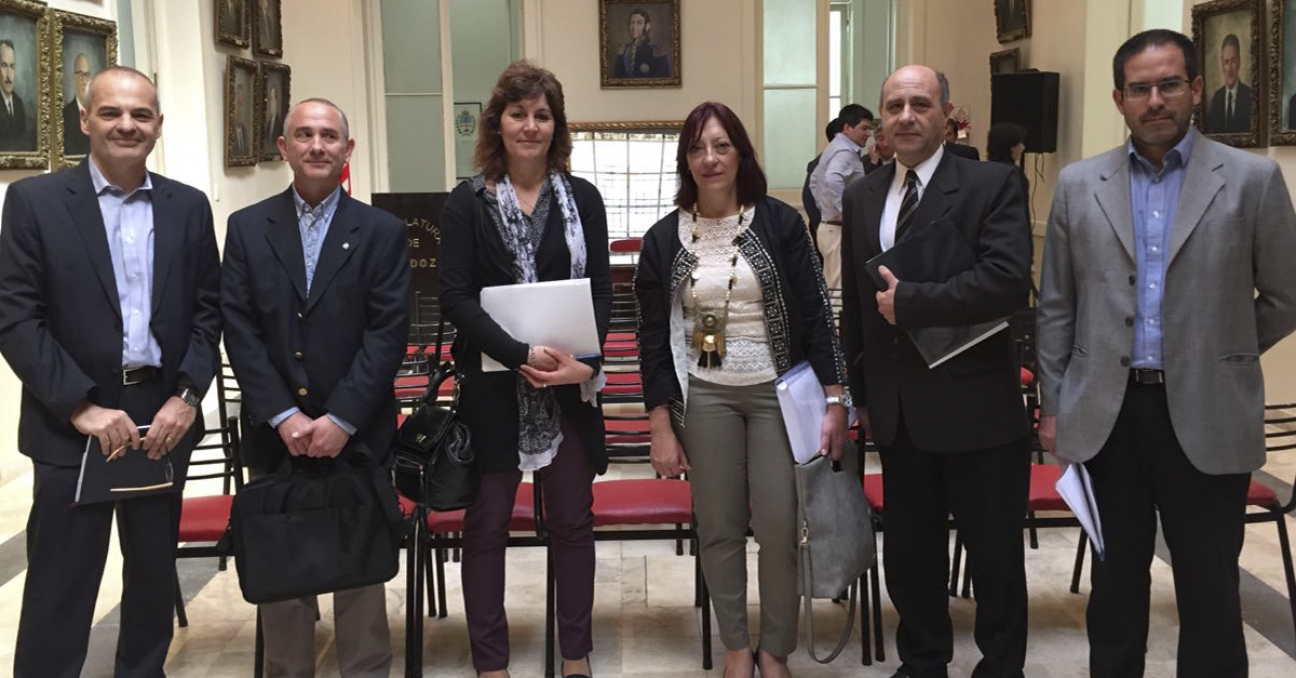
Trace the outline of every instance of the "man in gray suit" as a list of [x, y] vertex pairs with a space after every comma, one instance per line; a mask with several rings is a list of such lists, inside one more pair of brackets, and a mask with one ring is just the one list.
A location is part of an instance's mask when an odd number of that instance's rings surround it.
[[1177, 32], [1153, 29], [1132, 37], [1115, 53], [1113, 97], [1131, 132], [1128, 144], [1069, 166], [1060, 175], [1045, 243], [1037, 329], [1042, 395], [1041, 444], [1067, 461], [1084, 464], [1092, 476], [1107, 556], [1095, 565], [1087, 622], [1093, 676], [1140, 676], [1143, 672], [1149, 617], [1150, 570], [1158, 515], [1172, 559], [1180, 623], [1179, 676], [1245, 676], [1248, 668], [1240, 611], [1238, 556], [1243, 542], [1245, 505], [1250, 473], [1264, 464], [1263, 417], [1264, 388], [1259, 356], [1296, 328], [1296, 218], [1280, 169], [1273, 161], [1205, 139], [1190, 124], [1203, 87], [1193, 42]]

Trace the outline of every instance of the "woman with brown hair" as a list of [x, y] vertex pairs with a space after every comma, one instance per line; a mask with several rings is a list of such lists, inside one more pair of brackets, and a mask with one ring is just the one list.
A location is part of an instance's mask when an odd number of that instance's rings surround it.
[[[481, 120], [475, 163], [482, 173], [455, 187], [442, 211], [440, 276], [442, 313], [458, 332], [453, 349], [460, 384], [459, 411], [469, 427], [482, 480], [479, 497], [465, 514], [462, 579], [473, 663], [482, 676], [508, 676], [508, 626], [504, 608], [505, 550], [516, 492], [524, 471], [533, 471], [542, 489], [557, 581], [557, 617], [564, 676], [588, 676], [595, 565], [591, 484], [595, 475], [606, 471], [603, 418], [596, 397], [604, 382], [599, 358], [578, 360], [565, 352], [517, 340], [500, 327], [478, 303], [481, 289], [490, 286], [589, 278], [600, 343], [606, 338], [612, 300], [606, 220], [602, 199], [595, 187], [565, 171], [572, 144], [565, 114], [562, 87], [552, 73], [524, 61], [512, 63], [499, 78]], [[482, 353], [509, 368], [505, 372], [482, 372]]]
[[[650, 421], [652, 466], [665, 477], [689, 472], [698, 526], [702, 565], [726, 649], [725, 676], [747, 678], [759, 664], [762, 677], [788, 677], [787, 656], [797, 647], [798, 603], [794, 462], [773, 381], [803, 361], [809, 361], [828, 398], [820, 440], [821, 452], [839, 460], [846, 441], [846, 372], [821, 267], [803, 220], [792, 207], [768, 196], [766, 180], [741, 120], [724, 104], [706, 102], [693, 109], [683, 126], [677, 151], [677, 209], [653, 226], [644, 239], [634, 286], [639, 303], [642, 375]], [[746, 535], [749, 524], [760, 547], [758, 565], [761, 618], [759, 652], [751, 652], [746, 605]]]

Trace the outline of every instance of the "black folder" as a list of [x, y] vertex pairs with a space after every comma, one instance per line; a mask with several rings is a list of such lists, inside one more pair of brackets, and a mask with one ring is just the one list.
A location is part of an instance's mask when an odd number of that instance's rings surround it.
[[[949, 219], [942, 217], [921, 228], [889, 249], [866, 262], [865, 269], [879, 290], [885, 290], [889, 287], [878, 271], [881, 266], [886, 266], [900, 282], [944, 282], [973, 267], [979, 259]], [[907, 329], [908, 334], [929, 368], [935, 368], [1007, 327], [1007, 318], [962, 326], [942, 326]]]
[[[74, 503], [79, 505], [106, 502], [172, 492], [176, 489], [172, 464], [167, 455], [158, 460], [150, 460], [143, 448], [123, 450], [111, 461], [102, 453], [97, 438], [90, 436], [87, 440], [86, 448], [83, 455]], [[140, 427], [141, 437], [146, 433], [148, 426]]]

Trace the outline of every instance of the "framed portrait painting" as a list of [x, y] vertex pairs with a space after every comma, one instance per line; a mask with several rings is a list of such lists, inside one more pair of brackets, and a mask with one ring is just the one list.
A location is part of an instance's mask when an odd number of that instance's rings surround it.
[[258, 88], [257, 105], [255, 118], [258, 122], [257, 142], [259, 146], [258, 161], [274, 161], [283, 159], [276, 142], [283, 134], [285, 121], [291, 99], [291, 68], [285, 64], [266, 62], [260, 62], [257, 83]]
[[251, 13], [252, 21], [251, 26], [253, 42], [253, 51], [257, 56], [272, 57], [281, 57], [283, 53], [283, 40], [281, 14], [281, 0], [248, 0], [254, 3], [253, 9]]
[[1021, 53], [1020, 47], [1011, 49], [995, 52], [990, 55], [990, 74], [1013, 73], [1021, 69], [1020, 59]]
[[1296, 0], [1274, 0], [1271, 11], [1269, 57], [1270, 77], [1269, 81], [1270, 97], [1268, 135], [1269, 145], [1296, 145]]
[[45, 4], [23, 0], [0, 0], [0, 169], [44, 169], [50, 165], [47, 106], [48, 94], [44, 84], [50, 65]]
[[215, 37], [217, 42], [237, 47], [244, 48], [249, 47], [249, 18], [247, 12], [247, 6], [248, 0], [214, 0], [213, 5], [215, 13]]
[[680, 87], [682, 67], [680, 44], [680, 0], [599, 0], [599, 42], [601, 70], [601, 87], [609, 88]]
[[254, 102], [258, 72], [257, 63], [230, 54], [227, 58], [225, 98], [225, 166], [230, 167], [256, 165], [258, 155], [256, 129], [254, 122], [255, 107]]
[[50, 19], [51, 45], [53, 49], [48, 94], [51, 99], [49, 129], [52, 166], [56, 169], [77, 165], [89, 153], [89, 138], [81, 129], [80, 121], [81, 111], [87, 106], [90, 81], [94, 74], [117, 63], [117, 47], [116, 24], [111, 21], [79, 14], [54, 11]]
[[1261, 36], [1264, 31], [1262, 0], [1215, 0], [1192, 7], [1193, 39], [1198, 52], [1199, 68], [1204, 84], [1201, 102], [1197, 109], [1196, 123], [1201, 131], [1217, 141], [1240, 147], [1261, 146], [1261, 111], [1266, 110], [1267, 91], [1261, 87], [1260, 71]]
[[1029, 37], [1030, 33], [1030, 0], [994, 0], [997, 38], [998, 42], [1005, 43]]

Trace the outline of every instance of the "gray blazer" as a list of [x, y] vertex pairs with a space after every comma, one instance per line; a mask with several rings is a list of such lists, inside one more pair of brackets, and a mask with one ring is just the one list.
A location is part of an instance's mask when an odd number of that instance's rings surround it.
[[[1190, 130], [1195, 139], [1173, 225], [1163, 300], [1163, 355], [1170, 417], [1180, 444], [1195, 467], [1207, 474], [1248, 473], [1264, 464], [1263, 408], [1265, 388], [1258, 356], [1296, 328], [1296, 217], [1280, 168], [1272, 160], [1222, 145]], [[1107, 441], [1120, 411], [1128, 378], [1136, 303], [1135, 243], [1127, 146], [1067, 166], [1061, 173], [1050, 216], [1044, 249], [1037, 329], [1043, 415], [1057, 415], [1057, 450], [1067, 459], [1084, 462], [1096, 455]]]

